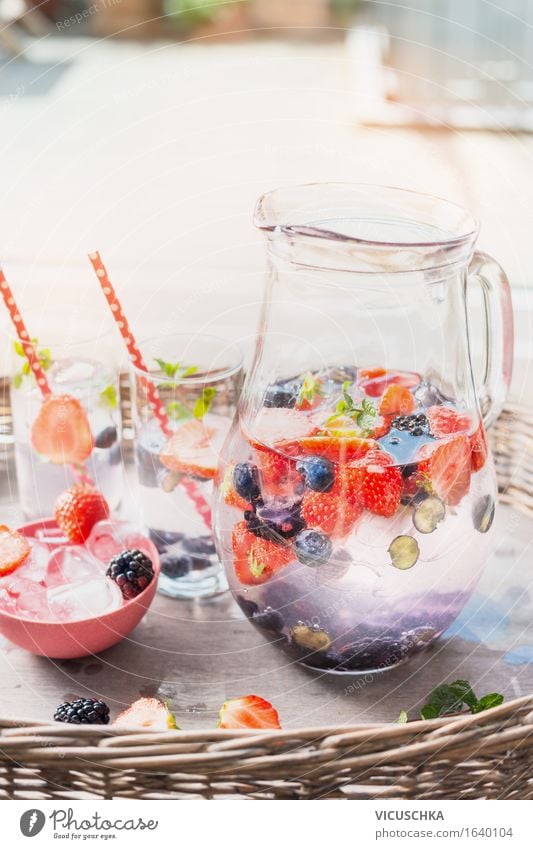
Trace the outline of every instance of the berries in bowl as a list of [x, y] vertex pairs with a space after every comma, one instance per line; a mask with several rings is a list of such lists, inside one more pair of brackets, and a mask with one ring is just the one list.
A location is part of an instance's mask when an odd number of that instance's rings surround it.
[[35, 654], [61, 659], [80, 657], [101, 652], [119, 642], [138, 625], [153, 600], [160, 568], [159, 554], [153, 543], [130, 523], [109, 518], [109, 511], [101, 495], [88, 487], [74, 487], [59, 498], [55, 517], [26, 524], [15, 531], [0, 524], [0, 632], [13, 643]]

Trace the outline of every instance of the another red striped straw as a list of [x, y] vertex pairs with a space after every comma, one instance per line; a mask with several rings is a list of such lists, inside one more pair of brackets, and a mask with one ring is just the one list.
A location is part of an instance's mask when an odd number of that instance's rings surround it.
[[17, 338], [20, 342], [29, 365], [34, 375], [37, 384], [44, 398], [52, 394], [44, 371], [42, 367], [34, 345], [31, 340], [17, 305], [10, 287], [6, 279], [2, 268], [0, 266], [0, 291], [16, 332]]
[[[107, 273], [99, 252], [89, 253], [89, 258], [97, 277], [103, 293], [109, 305], [111, 312], [124, 341], [132, 363], [135, 367], [146, 374], [149, 373], [116, 293]], [[211, 531], [211, 510], [209, 504], [191, 479], [184, 476], [180, 482], [207, 528]], [[159, 396], [156, 385], [147, 377], [143, 377], [150, 405], [157, 419], [164, 434], [169, 437], [173, 433], [163, 404]]]

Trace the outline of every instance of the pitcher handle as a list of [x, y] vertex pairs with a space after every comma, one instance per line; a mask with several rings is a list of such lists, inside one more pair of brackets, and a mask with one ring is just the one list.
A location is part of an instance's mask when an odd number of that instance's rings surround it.
[[482, 252], [475, 252], [468, 269], [468, 282], [478, 280], [483, 294], [485, 318], [485, 340], [482, 383], [478, 390], [480, 409], [485, 427], [489, 427], [496, 419], [502, 410], [511, 383], [513, 362], [514, 326], [511, 293], [508, 278], [499, 264], [490, 256]]

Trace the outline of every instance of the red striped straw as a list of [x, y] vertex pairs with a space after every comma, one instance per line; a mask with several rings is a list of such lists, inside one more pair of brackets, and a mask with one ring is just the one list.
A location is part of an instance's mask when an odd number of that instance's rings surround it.
[[[99, 253], [95, 252], [88, 255], [103, 293], [109, 305], [111, 312], [124, 341], [132, 363], [137, 369], [147, 374], [149, 373], [139, 348]], [[180, 482], [207, 528], [211, 531], [211, 510], [209, 504], [193, 481], [183, 475]], [[143, 377], [143, 381], [146, 388], [150, 406], [160, 425], [161, 429], [166, 436], [171, 436], [173, 433], [163, 404], [159, 396], [156, 385], [147, 377]]]
[[34, 345], [31, 340], [19, 310], [16, 303], [12, 291], [0, 266], [0, 291], [15, 329], [16, 335], [22, 346], [26, 358], [35, 378], [37, 384], [44, 398], [52, 394], [44, 371], [42, 367]]

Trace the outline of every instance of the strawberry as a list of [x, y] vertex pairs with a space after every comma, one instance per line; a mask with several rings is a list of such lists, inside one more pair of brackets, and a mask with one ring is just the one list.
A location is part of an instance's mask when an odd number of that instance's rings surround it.
[[465, 414], [461, 415], [453, 408], [441, 405], [437, 405], [431, 407], [426, 410], [426, 415], [429, 422], [431, 434], [436, 438], [441, 438], [459, 432], [467, 432], [471, 426], [471, 417]]
[[281, 729], [278, 713], [274, 708], [271, 703], [256, 695], [248, 695], [225, 702], [220, 710], [218, 727], [225, 729], [239, 729], [243, 728], [260, 729]]
[[358, 476], [360, 490], [365, 508], [375, 514], [389, 518], [395, 514], [400, 504], [402, 488], [402, 475], [399, 467], [394, 465], [394, 459], [384, 451], [372, 451], [367, 454], [364, 459], [359, 461], [355, 464], [354, 471]]
[[30, 553], [31, 549], [29, 544], [25, 537], [17, 531], [13, 531], [4, 525], [0, 525], [0, 576], [8, 575], [14, 571], [26, 560]]
[[295, 442], [280, 443], [279, 447], [289, 454], [300, 455], [306, 453], [311, 453], [342, 464], [364, 456], [369, 449], [378, 447], [375, 440], [350, 435], [324, 434], [305, 437]]
[[482, 422], [480, 422], [479, 426], [475, 432], [470, 438], [471, 454], [471, 468], [474, 473], [482, 469], [487, 459], [488, 453], [488, 448], [485, 430]]
[[369, 397], [381, 397], [389, 385], [394, 384], [402, 386], [408, 389], [412, 389], [420, 384], [421, 378], [419, 374], [413, 372], [401, 371], [386, 371], [384, 375], [366, 379], [358, 380], [357, 384], [364, 392]]
[[196, 420], [190, 420], [182, 424], [174, 434], [168, 440], [159, 456], [159, 460], [166, 468], [179, 473], [195, 475], [207, 479], [211, 479], [215, 477], [217, 466], [217, 456], [213, 448], [213, 439], [217, 433], [217, 429], [207, 425], [204, 421]]
[[396, 383], [391, 383], [385, 390], [379, 406], [379, 413], [382, 415], [410, 415], [414, 410], [416, 405], [413, 397], [408, 388]]
[[235, 575], [241, 584], [250, 585], [263, 583], [270, 579], [276, 572], [290, 563], [293, 558], [290, 548], [257, 537], [248, 530], [246, 522], [242, 521], [234, 526], [232, 534], [232, 547], [235, 555], [234, 562]]
[[371, 379], [379, 377], [383, 377], [387, 372], [386, 368], [380, 367], [374, 367], [376, 368], [363, 369], [359, 369], [357, 376], [359, 381]]
[[389, 433], [392, 425], [392, 416], [386, 415], [387, 416], [379, 415], [375, 419], [369, 435], [372, 439], [377, 440]]
[[427, 476], [435, 493], [444, 501], [453, 506], [458, 505], [463, 497], [468, 493], [470, 485], [471, 452], [470, 443], [466, 435], [457, 435], [441, 442], [433, 451], [429, 443], [420, 450], [421, 461], [418, 466], [420, 475]]
[[263, 448], [259, 449], [257, 447], [255, 456], [260, 469], [263, 482], [266, 488], [271, 488], [279, 490], [279, 487], [295, 485], [299, 479], [296, 475], [295, 470], [295, 462], [277, 452]]
[[351, 531], [363, 512], [363, 507], [360, 495], [360, 483], [357, 471], [348, 466], [339, 466], [333, 486], [328, 492], [307, 492], [302, 501], [301, 515], [308, 526], [331, 536], [344, 537]]
[[301, 438], [312, 435], [318, 432], [318, 427], [312, 422], [304, 411], [287, 408], [269, 408], [263, 407], [254, 423], [253, 434], [248, 434], [248, 441], [255, 447], [260, 449], [270, 445], [275, 446], [283, 442], [292, 442]]
[[57, 524], [72, 543], [84, 543], [89, 536], [93, 527], [97, 522], [108, 518], [110, 514], [110, 509], [103, 495], [97, 490], [88, 486], [78, 484], [63, 492], [56, 501], [54, 514]]
[[171, 712], [166, 702], [164, 703], [155, 698], [149, 698], [143, 697], [134, 702], [129, 708], [121, 712], [112, 724], [120, 727], [157, 730], [157, 731], [178, 730], [175, 718]]
[[220, 489], [224, 502], [229, 506], [235, 507], [242, 511], [249, 509], [251, 505], [237, 493], [233, 485], [233, 475], [234, 465], [232, 464], [226, 468]]
[[91, 454], [94, 442], [86, 412], [78, 400], [72, 396], [64, 394], [45, 398], [31, 427], [31, 442], [35, 451], [43, 456], [52, 463], [61, 464], [82, 464]]

